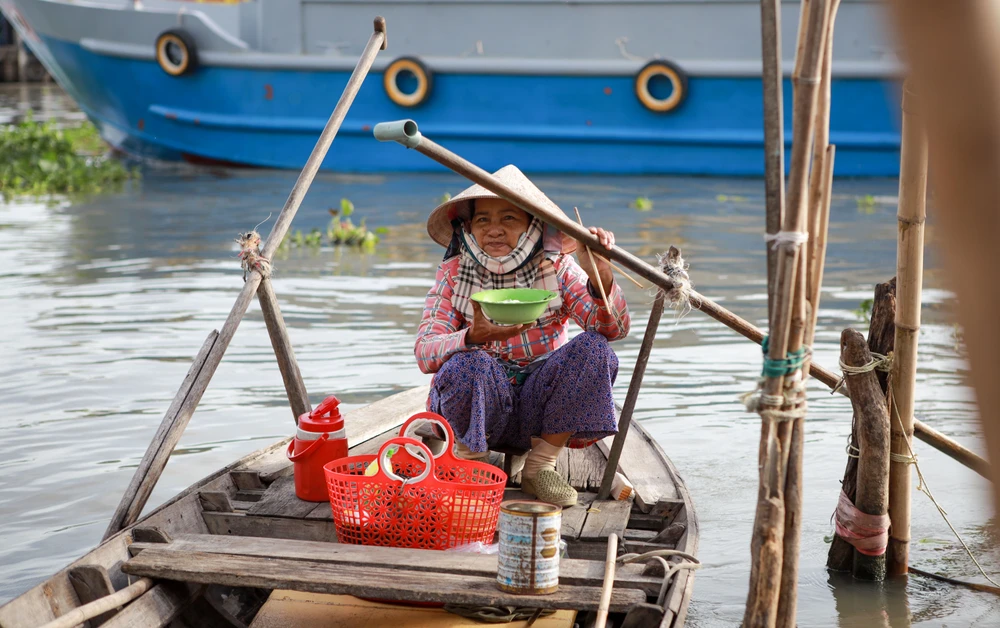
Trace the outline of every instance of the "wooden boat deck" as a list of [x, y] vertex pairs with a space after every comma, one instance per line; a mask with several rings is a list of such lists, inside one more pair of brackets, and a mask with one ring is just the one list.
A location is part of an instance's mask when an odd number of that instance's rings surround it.
[[[80, 583], [81, 574], [97, 570], [107, 592], [125, 587], [131, 575], [153, 577], [155, 587], [115, 613], [104, 626], [149, 625], [197, 626], [231, 625], [232, 617], [248, 624], [272, 590], [351, 595], [411, 601], [574, 609], [583, 612], [597, 608], [609, 533], [620, 536], [619, 554], [673, 548], [693, 555], [697, 548], [697, 523], [685, 485], [659, 447], [638, 424], [633, 423], [619, 467], [635, 485], [635, 498], [627, 501], [594, 501], [605, 464], [606, 443], [583, 450], [566, 450], [557, 467], [581, 493], [580, 504], [563, 511], [562, 532], [570, 553], [560, 568], [560, 592], [550, 596], [520, 596], [505, 594], [495, 587], [496, 556], [337, 544], [329, 503], [303, 502], [294, 495], [292, 468], [285, 455], [287, 439], [252, 454], [199, 482], [126, 530], [114, 536], [63, 571], [0, 608], [0, 627], [31, 628], [68, 612], [93, 596]], [[353, 455], [375, 453], [383, 440], [396, 434], [404, 419], [423, 409], [427, 387], [408, 390], [344, 416]], [[657, 600], [663, 575], [644, 575], [645, 564], [618, 565], [611, 610], [619, 612]], [[636, 624], [672, 628], [683, 625], [694, 573], [683, 569], [674, 576], [656, 622]], [[222, 609], [220, 593], [246, 608]], [[517, 489], [509, 488], [505, 498], [525, 498]]]

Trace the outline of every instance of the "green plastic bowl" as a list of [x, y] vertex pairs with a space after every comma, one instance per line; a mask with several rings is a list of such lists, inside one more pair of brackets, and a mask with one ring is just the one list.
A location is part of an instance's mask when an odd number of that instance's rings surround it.
[[479, 302], [486, 315], [496, 323], [508, 325], [526, 324], [536, 321], [546, 309], [548, 302], [559, 296], [557, 292], [538, 289], [496, 289], [477, 292], [470, 297], [473, 301]]

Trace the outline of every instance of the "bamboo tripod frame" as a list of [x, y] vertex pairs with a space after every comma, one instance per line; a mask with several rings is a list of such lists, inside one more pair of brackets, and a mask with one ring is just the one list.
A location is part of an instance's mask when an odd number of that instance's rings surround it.
[[[311, 409], [308, 398], [274, 291], [268, 278], [256, 270], [246, 277], [244, 285], [220, 332], [211, 333], [193, 363], [137, 469], [111, 520], [103, 538], [107, 539], [137, 520], [193, 414], [254, 296], [258, 297], [292, 411], [295, 418]], [[386, 48], [386, 22], [378, 16], [374, 21], [374, 30], [341, 96], [272, 228], [261, 252], [263, 258], [270, 259], [283, 239], [343, 122], [378, 52]]]

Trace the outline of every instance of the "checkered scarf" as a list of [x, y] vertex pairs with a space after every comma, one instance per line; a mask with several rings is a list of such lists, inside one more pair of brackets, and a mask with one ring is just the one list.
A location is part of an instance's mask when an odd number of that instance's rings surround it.
[[[509, 288], [534, 288], [560, 292], [559, 281], [548, 252], [543, 249], [543, 223], [534, 217], [525, 233], [521, 235], [515, 248], [503, 258], [494, 258], [481, 249], [475, 239], [460, 226], [456, 226], [456, 231], [462, 242], [458, 275], [455, 284], [452, 299], [453, 306], [461, 312], [467, 321], [471, 321], [475, 315], [469, 297], [482, 290]], [[548, 303], [546, 315], [561, 310], [563, 300], [559, 297]]]

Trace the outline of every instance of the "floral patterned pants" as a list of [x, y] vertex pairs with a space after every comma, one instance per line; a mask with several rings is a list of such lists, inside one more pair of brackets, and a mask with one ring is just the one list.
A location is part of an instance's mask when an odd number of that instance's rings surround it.
[[583, 447], [618, 431], [611, 386], [617, 377], [618, 359], [605, 337], [595, 332], [584, 332], [553, 352], [521, 385], [513, 385], [501, 363], [483, 350], [458, 353], [449, 358], [433, 378], [427, 408], [445, 417], [453, 428], [457, 439], [477, 453], [501, 445], [529, 449], [531, 436], [571, 432], [569, 447]]

